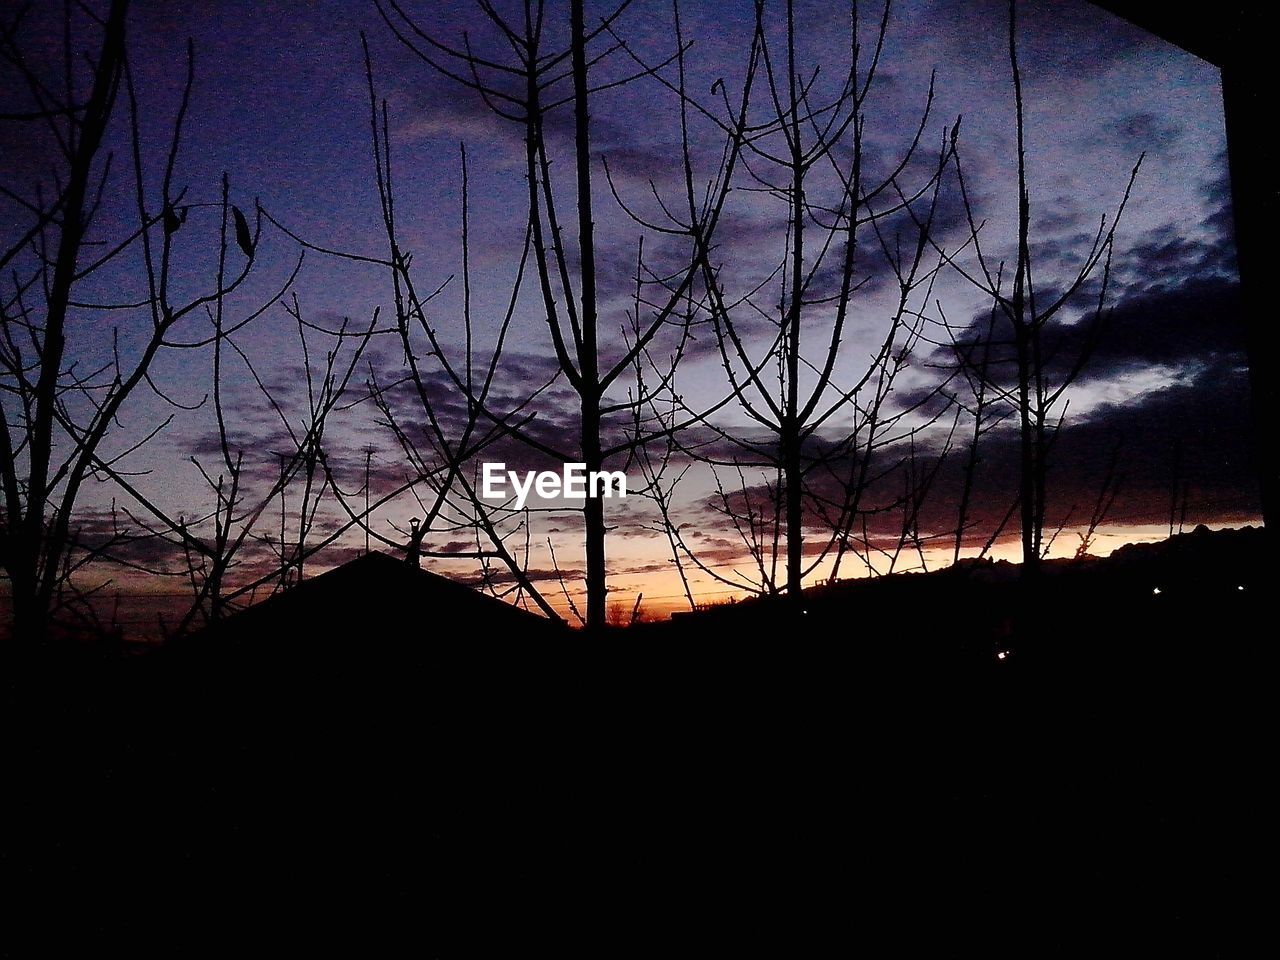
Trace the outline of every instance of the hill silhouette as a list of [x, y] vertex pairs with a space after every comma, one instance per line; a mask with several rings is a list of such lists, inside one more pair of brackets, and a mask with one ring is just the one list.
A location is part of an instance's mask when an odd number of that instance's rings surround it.
[[[1212, 531], [1203, 526], [1161, 542], [1125, 545], [1108, 556], [1044, 561], [1040, 581], [1032, 588], [1021, 581], [1019, 565], [1005, 561], [968, 561], [936, 571], [847, 580], [808, 588], [799, 620], [782, 599], [754, 598], [676, 617], [670, 631], [684, 640], [727, 634], [737, 637], [797, 639], [796, 628], [812, 639], [847, 644], [849, 656], [862, 663], [931, 670], [989, 666], [1003, 653], [1002, 668], [1033, 660], [1043, 669], [1091, 669], [1105, 660], [1110, 669], [1160, 669], [1181, 661], [1185, 665], [1207, 652], [1207, 639], [1235, 629], [1249, 635], [1268, 600], [1268, 573], [1275, 566], [1262, 528]], [[662, 626], [646, 627], [654, 637], [665, 632]]]

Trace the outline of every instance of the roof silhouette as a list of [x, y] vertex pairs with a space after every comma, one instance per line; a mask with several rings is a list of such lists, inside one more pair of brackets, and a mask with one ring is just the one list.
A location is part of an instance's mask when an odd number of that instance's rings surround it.
[[191, 639], [190, 647], [235, 647], [247, 653], [250, 643], [261, 653], [290, 653], [356, 645], [365, 648], [419, 643], [451, 636], [464, 639], [469, 633], [517, 640], [522, 636], [546, 636], [566, 629], [561, 625], [448, 578], [414, 566], [402, 560], [374, 551], [312, 578], [228, 618]]

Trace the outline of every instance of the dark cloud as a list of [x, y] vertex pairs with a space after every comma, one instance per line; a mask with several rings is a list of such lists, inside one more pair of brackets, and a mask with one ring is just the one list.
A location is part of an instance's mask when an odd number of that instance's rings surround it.
[[1064, 195], [1060, 195], [1053, 198], [1052, 202], [1037, 204], [1033, 212], [1034, 229], [1037, 236], [1052, 236], [1064, 238], [1073, 246], [1092, 241], [1092, 234], [1079, 233], [1079, 229], [1085, 222], [1086, 214], [1075, 206], [1074, 198]]
[[[1190, 372], [1222, 361], [1243, 363], [1245, 330], [1239, 282], [1211, 275], [1178, 281], [1155, 281], [1104, 310], [1102, 325], [1096, 328], [1091, 313], [1077, 323], [1050, 324], [1043, 337], [1048, 382], [1054, 386], [1065, 378], [1081, 355], [1088, 356], [1076, 383], [1103, 387], [1120, 376], [1156, 367], [1173, 368]], [[997, 315], [991, 354], [992, 372], [1004, 380], [1013, 374], [1013, 328], [1002, 314]], [[959, 340], [975, 359], [981, 355], [975, 346], [986, 335], [989, 313], [975, 317]], [[932, 388], [928, 384], [899, 399], [908, 403], [927, 395]]]
[[155, 571], [180, 572], [185, 569], [185, 561], [181, 549], [162, 536], [157, 535], [138, 522], [125, 509], [115, 511], [83, 510], [77, 516], [71, 537], [80, 548], [92, 551], [102, 551], [109, 559]]
[[[1201, 365], [1217, 366], [1221, 362], [1244, 363], [1245, 329], [1239, 283], [1215, 277], [1191, 279], [1176, 285], [1154, 285], [1146, 294], [1127, 297], [1107, 312], [1104, 330], [1084, 372], [1086, 380], [1099, 381], [1152, 364], [1191, 369]], [[1063, 345], [1068, 352], [1077, 345], [1068, 341]]]
[[[1189, 276], [1217, 275], [1230, 277], [1236, 273], [1234, 243], [1219, 237], [1207, 238], [1189, 236], [1173, 225], [1155, 231], [1123, 252], [1118, 273], [1122, 282], [1152, 285], [1168, 281], [1178, 282]], [[1218, 222], [1225, 226], [1226, 222], [1220, 218]]]
[[1225, 149], [1214, 159], [1218, 174], [1204, 182], [1201, 189], [1204, 204], [1211, 211], [1202, 226], [1221, 242], [1234, 244], [1234, 225], [1233, 206], [1234, 200], [1229, 172], [1228, 158]]
[[[1161, 525], [1169, 520], [1171, 499], [1186, 497], [1188, 524], [1219, 519], [1253, 520], [1258, 510], [1250, 425], [1248, 379], [1239, 347], [1239, 325], [1218, 329], [1202, 314], [1238, 298], [1238, 289], [1207, 282], [1166, 297], [1128, 306], [1130, 324], [1098, 357], [1103, 383], [1125, 370], [1146, 368], [1152, 364], [1195, 364], [1184, 377], [1121, 402], [1099, 404], [1085, 416], [1067, 417], [1050, 450], [1048, 534], [1059, 524], [1085, 524], [1093, 512], [1114, 457], [1119, 490], [1107, 522]], [[988, 433], [981, 442], [965, 549], [980, 545], [993, 535], [1017, 496], [1018, 438], [1011, 422]], [[952, 541], [968, 451], [963, 438], [944, 458], [937, 433], [917, 446], [917, 470], [926, 473], [938, 468], [917, 520], [930, 544]], [[909, 460], [900, 447], [879, 454], [872, 473], [881, 476], [862, 496], [872, 543], [894, 544], [903, 527], [903, 494]], [[741, 519], [754, 514], [759, 533], [767, 543], [773, 528], [772, 489], [761, 484], [759, 473], [749, 473], [747, 490], [729, 489], [729, 506]], [[717, 496], [705, 498], [688, 515], [688, 522], [726, 528], [724, 502]], [[829, 520], [807, 501], [805, 525], [821, 543], [829, 536]], [[812, 476], [806, 493], [838, 498], [840, 491], [829, 476], [819, 473]], [[696, 553], [716, 535], [692, 533], [687, 538]], [[715, 538], [716, 551], [745, 553], [745, 546]], [[1004, 536], [1016, 535], [1016, 516]]]
[[[1221, 179], [1208, 182], [1202, 188], [1207, 203], [1218, 208], [1206, 221], [1209, 231], [1190, 231], [1183, 225], [1169, 223], [1148, 231], [1120, 249], [1114, 257], [1102, 325], [1096, 326], [1093, 319], [1103, 274], [1100, 265], [1041, 335], [1049, 382], [1054, 385], [1068, 375], [1081, 355], [1089, 358], [1077, 382], [1102, 386], [1120, 376], [1155, 367], [1196, 368], [1223, 360], [1242, 361], [1244, 346], [1244, 321], [1230, 220], [1229, 194]], [[1061, 271], [1083, 263], [1074, 250], [1089, 251], [1093, 235], [1082, 233], [1058, 241], [1047, 239], [1032, 246], [1034, 263], [1050, 262]], [[990, 358], [996, 378], [1008, 376], [1013, 370], [1013, 333], [1009, 319], [997, 311]], [[956, 336], [966, 354], [976, 359], [990, 321], [990, 308], [977, 312]], [[937, 348], [927, 361], [945, 370], [953, 365], [954, 351], [946, 346]], [[1041, 308], [1057, 299], [1059, 291], [1042, 282], [1036, 293]], [[899, 397], [899, 402], [908, 403], [927, 397], [932, 387], [926, 383]]]
[[[525, 578], [535, 584], [553, 584], [550, 588], [544, 587], [543, 592], [553, 589], [559, 589], [553, 586], [562, 579], [567, 583], [582, 579], [585, 575], [583, 570], [578, 568], [544, 568], [530, 567], [523, 571]], [[516, 583], [520, 580], [508, 567], [493, 567], [488, 575], [482, 574], [456, 576], [452, 578], [473, 586], [490, 585], [508, 585]]]
[[[1066, 420], [1050, 453], [1051, 526], [1064, 521], [1070, 513], [1073, 523], [1086, 522], [1093, 510], [1114, 450], [1122, 489], [1108, 518], [1113, 522], [1160, 523], [1168, 518], [1170, 495], [1185, 482], [1193, 522], [1220, 517], [1253, 517], [1258, 503], [1252, 463], [1252, 436], [1249, 424], [1247, 373], [1234, 363], [1224, 362], [1208, 367], [1195, 379], [1170, 385], [1126, 401], [1097, 408], [1087, 417]], [[980, 475], [979, 528], [988, 532], [1016, 495], [1017, 445], [1013, 430], [994, 432], [983, 446]], [[941, 504], [954, 504], [959, 462], [942, 475], [935, 499]], [[938, 517], [930, 505], [929, 525], [945, 529], [945, 517]]]
[[1121, 143], [1136, 154], [1145, 151], [1155, 151], [1166, 152], [1183, 134], [1184, 127], [1176, 121], [1144, 111], [1122, 116], [1116, 124], [1116, 132]]

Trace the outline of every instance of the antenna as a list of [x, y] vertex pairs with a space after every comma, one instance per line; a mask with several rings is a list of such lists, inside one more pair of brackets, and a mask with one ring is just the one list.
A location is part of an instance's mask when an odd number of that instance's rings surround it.
[[364, 498], [365, 503], [364, 516], [364, 554], [368, 554], [370, 550], [369, 514], [370, 510], [370, 472], [371, 460], [377, 448], [370, 445], [363, 448], [365, 455]]

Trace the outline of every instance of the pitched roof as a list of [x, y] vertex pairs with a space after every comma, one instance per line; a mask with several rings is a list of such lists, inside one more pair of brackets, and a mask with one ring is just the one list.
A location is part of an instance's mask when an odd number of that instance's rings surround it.
[[473, 588], [379, 552], [370, 552], [230, 617], [191, 640], [191, 647], [209, 644], [244, 649], [251, 644], [259, 651], [301, 652], [300, 648], [318, 649], [358, 645], [363, 648], [407, 641], [417, 643], [448, 637], [459, 639], [478, 634], [519, 639], [520, 635], [545, 636], [565, 629], [559, 624], [478, 591]]

